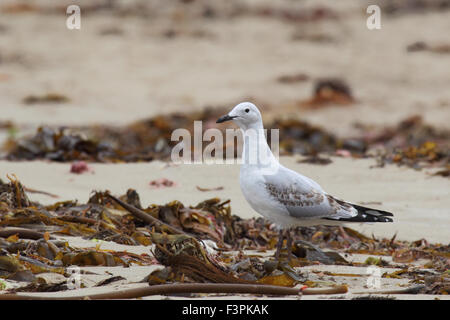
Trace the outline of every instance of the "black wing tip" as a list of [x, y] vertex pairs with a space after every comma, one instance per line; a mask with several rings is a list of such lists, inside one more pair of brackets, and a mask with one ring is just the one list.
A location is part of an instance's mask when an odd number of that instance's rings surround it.
[[340, 221], [357, 222], [379, 222], [383, 223], [388, 222], [393, 222], [393, 219], [391, 218], [386, 217], [382, 216], [376, 217], [378, 216], [373, 216], [365, 215], [367, 216], [359, 215], [359, 214], [356, 216], [351, 218], [343, 219], [339, 219]]
[[357, 215], [353, 217], [349, 218], [341, 218], [335, 219], [329, 218], [329, 220], [335, 220], [345, 222], [370, 222], [368, 223], [381, 222], [383, 223], [388, 222], [394, 222], [392, 218], [389, 218], [395, 216], [391, 212], [375, 209], [360, 206], [352, 204], [349, 205], [353, 206], [357, 211]]
[[357, 211], [357, 215], [351, 218], [345, 219], [341, 219], [342, 221], [361, 222], [393, 222], [393, 219], [389, 217], [393, 217], [393, 214], [389, 212], [370, 208], [368, 208], [356, 205], [352, 205]]
[[342, 205], [351, 206], [357, 210], [357, 215], [353, 217], [349, 218], [342, 218], [334, 219], [330, 218], [330, 220], [335, 220], [349, 222], [393, 222], [393, 219], [387, 217], [394, 217], [393, 213], [385, 211], [361, 206], [335, 199], [338, 203]]
[[385, 217], [392, 217], [394, 216], [393, 213], [377, 209], [375, 209], [354, 205], [352, 206], [358, 211], [358, 216], [360, 215], [365, 216], [363, 215], [370, 216], [376, 218], [385, 218], [391, 221], [385, 221], [388, 222], [392, 222], [392, 220], [392, 219]]
[[330, 218], [326, 218], [324, 219], [345, 222], [357, 222], [374, 223], [372, 222], [380, 223], [393, 222], [393, 219], [391, 218], [386, 217], [382, 216], [379, 217], [366, 215], [367, 216], [360, 215], [358, 214], [357, 216], [349, 218], [335, 218], [337, 219]]
[[388, 216], [393, 217], [394, 215], [390, 212], [378, 210], [373, 210], [379, 212], [383, 215], [381, 216]]

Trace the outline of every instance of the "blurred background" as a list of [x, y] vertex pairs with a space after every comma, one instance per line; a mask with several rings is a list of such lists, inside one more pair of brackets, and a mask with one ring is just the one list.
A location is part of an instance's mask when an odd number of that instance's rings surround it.
[[[49, 0], [23, 1], [2, 0], [0, 7], [0, 81], [1, 121], [9, 120], [20, 126], [48, 124], [56, 125], [127, 124], [133, 121], [175, 111], [185, 112], [219, 106], [230, 108], [242, 100], [252, 100], [262, 108], [265, 116], [289, 114], [325, 127], [339, 134], [351, 134], [354, 122], [382, 125], [394, 124], [413, 114], [420, 114], [431, 125], [447, 126], [450, 118], [450, 10], [450, 1], [440, 0], [369, 1], [243, 0], [216, 1], [202, 0], [115, 0], [53, 1]], [[318, 80], [333, 77], [349, 87], [354, 103], [311, 103]], [[66, 9], [71, 3], [81, 7], [81, 30], [66, 29]], [[378, 4], [381, 9], [381, 30], [368, 30], [366, 20], [371, 15], [365, 12], [369, 4]]]
[[[294, 130], [282, 132], [281, 139], [309, 140], [307, 146], [290, 144], [281, 151], [306, 154], [344, 149], [366, 156], [368, 147], [375, 144], [390, 145], [393, 149], [414, 147], [409, 156], [424, 156], [448, 165], [448, 131], [450, 115], [450, 0], [351, 1], [283, 0], [278, 1], [250, 0], [211, 1], [207, 0], [135, 0], [35, 1], [3, 0], [0, 5], [0, 139], [6, 142], [2, 150], [2, 158], [17, 149], [17, 139], [34, 133], [39, 126], [46, 125], [54, 127], [123, 126], [149, 119], [149, 123], [138, 128], [139, 133], [126, 141], [116, 141], [125, 131], [94, 134], [96, 140], [108, 140], [102, 147], [125, 148], [138, 142], [153, 146], [149, 158], [169, 144], [170, 132], [175, 128], [189, 126], [194, 119], [210, 120], [206, 126], [213, 126], [216, 115], [231, 109], [238, 101], [251, 100], [262, 109], [266, 126], [279, 128], [290, 127]], [[40, 141], [38, 146], [25, 145], [27, 155], [18, 155], [9, 159], [33, 159], [58, 148]], [[81, 30], [66, 28], [67, 7], [73, 3], [81, 7]], [[381, 29], [369, 30], [367, 7], [371, 4], [379, 5]], [[150, 120], [174, 112], [191, 114], [189, 121], [177, 122]], [[198, 115], [191, 112], [221, 108], [212, 115]], [[274, 119], [296, 119], [304, 123], [272, 123]], [[327, 134], [310, 134], [311, 126], [317, 126]], [[391, 128], [389, 132], [370, 130], [374, 128]], [[399, 135], [395, 133], [406, 128], [415, 128]], [[335, 140], [343, 137], [354, 139], [346, 142]], [[148, 138], [160, 134], [164, 140]], [[75, 158], [47, 157], [53, 160]], [[436, 141], [440, 149], [434, 150]], [[160, 131], [151, 132], [156, 126]]]

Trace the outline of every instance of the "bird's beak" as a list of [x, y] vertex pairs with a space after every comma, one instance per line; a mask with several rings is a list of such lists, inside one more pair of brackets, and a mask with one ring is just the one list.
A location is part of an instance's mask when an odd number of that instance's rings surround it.
[[235, 116], [233, 116], [225, 115], [221, 117], [215, 122], [217, 123], [221, 123], [232, 120], [237, 117]]

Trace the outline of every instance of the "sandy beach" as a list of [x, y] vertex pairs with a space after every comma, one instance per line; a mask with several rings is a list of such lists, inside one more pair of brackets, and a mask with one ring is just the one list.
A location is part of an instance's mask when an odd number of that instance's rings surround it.
[[[339, 137], [351, 137], [361, 133], [361, 127], [382, 128], [394, 126], [405, 119], [418, 114], [433, 130], [449, 130], [450, 108], [450, 62], [449, 47], [450, 10], [401, 11], [397, 14], [382, 13], [381, 30], [369, 30], [366, 26], [366, 3], [352, 1], [267, 1], [235, 0], [228, 3], [195, 1], [141, 3], [137, 1], [78, 1], [82, 11], [82, 26], [80, 30], [67, 30], [64, 9], [70, 2], [31, 1], [20, 7], [21, 1], [5, 0], [0, 6], [0, 143], [34, 134], [38, 126], [64, 127], [123, 126], [159, 115], [176, 112], [189, 113], [211, 107], [229, 109], [240, 101], [252, 101], [260, 107], [265, 123], [275, 119], [298, 119], [317, 126]], [[38, 159], [31, 161], [7, 161], [0, 159], [0, 179], [7, 182], [7, 175], [15, 175], [26, 188], [53, 193], [57, 198], [42, 193], [27, 193], [31, 200], [47, 205], [58, 201], [75, 200], [85, 204], [92, 191], [108, 191], [121, 196], [131, 187], [138, 192], [144, 207], [153, 204], [163, 205], [177, 199], [188, 207], [210, 198], [230, 199], [231, 213], [245, 219], [259, 216], [245, 200], [239, 186], [239, 165], [176, 164], [159, 160], [143, 163], [88, 163], [89, 171], [79, 174], [70, 173], [71, 164]], [[353, 224], [348, 226], [369, 237], [414, 241], [424, 239], [429, 243], [448, 245], [450, 222], [450, 178], [431, 175], [443, 167], [436, 166], [419, 170], [393, 164], [377, 167], [375, 158], [342, 157], [330, 154], [331, 163], [326, 165], [299, 163], [305, 156], [290, 154], [279, 158], [282, 164], [315, 180], [330, 194], [353, 203], [393, 212], [394, 224]], [[134, 266], [130, 268], [91, 266], [81, 267], [98, 274], [84, 277], [86, 288], [62, 293], [45, 293], [49, 295], [80, 295], [149, 285], [138, 282], [162, 265]], [[358, 274], [364, 276], [325, 278], [350, 287], [350, 293], [328, 297], [350, 299], [366, 289], [366, 267], [345, 267], [334, 265], [319, 265], [296, 269], [314, 279], [319, 272]], [[350, 87], [353, 103], [346, 105], [333, 104], [306, 108], [304, 102], [313, 99], [316, 82], [324, 78], [340, 79]], [[106, 241], [102, 245], [107, 249], [149, 254], [151, 246], [124, 246]], [[407, 279], [383, 279], [383, 289], [403, 288], [410, 284]], [[396, 294], [396, 299], [447, 299], [445, 295]], [[28, 103], [30, 96], [39, 97], [50, 93], [62, 96], [65, 102], [45, 101]], [[96, 245], [80, 237], [64, 237], [71, 245], [87, 248]], [[111, 274], [123, 276], [123, 280], [104, 287], [94, 287], [99, 281], [109, 278]], [[152, 188], [150, 182], [161, 178], [173, 181], [176, 185], [166, 188]], [[391, 265], [382, 272], [391, 273], [405, 267], [386, 257]], [[253, 296], [208, 296], [207, 299], [249, 299]], [[425, 49], [416, 52], [407, 48], [418, 42], [426, 43]], [[301, 75], [301, 80], [282, 82], [279, 77]], [[368, 255], [350, 254], [348, 258], [364, 262]], [[411, 267], [422, 269], [425, 260], [417, 260]], [[24, 284], [6, 279], [10, 289]], [[316, 296], [303, 296], [302, 299], [321, 299]], [[161, 299], [165, 296], [157, 295], [145, 299]], [[204, 192], [198, 189], [218, 189]]]
[[[165, 163], [157, 161], [135, 164], [91, 164], [92, 171], [79, 175], [70, 173], [70, 165], [36, 161], [31, 163], [15, 163], [1, 161], [0, 166], [1, 172], [16, 175], [25, 186], [59, 195], [58, 199], [40, 194], [30, 194], [31, 199], [44, 204], [50, 204], [56, 201], [75, 200], [85, 203], [88, 199], [92, 190], [109, 190], [115, 194], [124, 194], [128, 188], [135, 188], [140, 195], [143, 205], [162, 204], [177, 200], [187, 205], [194, 205], [208, 198], [218, 197], [224, 200], [231, 199], [232, 213], [244, 218], [259, 216], [245, 200], [239, 186], [239, 165], [185, 165], [169, 166]], [[304, 174], [318, 182], [331, 194], [354, 203], [391, 211], [395, 213], [395, 223], [379, 225], [375, 224], [369, 225], [351, 224], [352, 227], [368, 235], [391, 238], [395, 233], [399, 239], [415, 241], [424, 238], [428, 241], [444, 243], [448, 242], [448, 228], [450, 217], [448, 210], [450, 204], [448, 194], [450, 183], [447, 179], [429, 176], [425, 173], [405, 168], [390, 167], [369, 169], [374, 160], [360, 160], [333, 158], [333, 164], [326, 166], [320, 166], [296, 163], [296, 159], [290, 157], [281, 158], [281, 163], [290, 168]], [[168, 188], [154, 189], [150, 186], [150, 181], [166, 178], [175, 182], [176, 186]], [[223, 187], [223, 190], [202, 192], [195, 187], [212, 188]]]

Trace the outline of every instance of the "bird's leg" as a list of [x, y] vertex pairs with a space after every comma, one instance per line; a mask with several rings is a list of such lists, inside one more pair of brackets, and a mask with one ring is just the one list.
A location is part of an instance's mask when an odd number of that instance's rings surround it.
[[279, 259], [281, 252], [284, 239], [284, 229], [280, 229], [278, 241], [276, 248], [275, 257], [276, 260], [280, 260]]
[[288, 262], [290, 262], [292, 257], [292, 243], [291, 230], [289, 229], [286, 230], [287, 238], [287, 246]]

